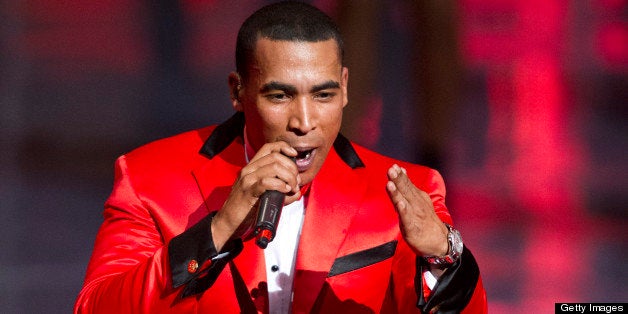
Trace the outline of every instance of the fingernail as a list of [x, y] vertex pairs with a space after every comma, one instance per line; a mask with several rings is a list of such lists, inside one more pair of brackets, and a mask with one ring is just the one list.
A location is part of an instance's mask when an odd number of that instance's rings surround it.
[[393, 167], [389, 169], [388, 174], [389, 175], [391, 179], [395, 179], [397, 176], [397, 172], [394, 168], [394, 165]]

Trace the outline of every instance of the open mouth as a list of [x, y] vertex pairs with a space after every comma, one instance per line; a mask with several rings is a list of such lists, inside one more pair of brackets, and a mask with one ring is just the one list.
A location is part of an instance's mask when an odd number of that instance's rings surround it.
[[307, 149], [309, 150], [299, 151], [296, 157], [297, 161], [298, 160], [306, 159], [310, 157], [313, 150], [314, 149]]
[[299, 171], [299, 172], [303, 172], [307, 170], [312, 164], [316, 151], [315, 149], [305, 149], [296, 148], [296, 149], [298, 153], [296, 157], [296, 164]]

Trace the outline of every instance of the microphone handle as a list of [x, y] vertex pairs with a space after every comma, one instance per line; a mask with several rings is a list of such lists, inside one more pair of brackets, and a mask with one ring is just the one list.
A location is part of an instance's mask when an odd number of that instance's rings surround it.
[[269, 190], [264, 192], [260, 198], [256, 225], [255, 227], [256, 243], [260, 248], [265, 249], [269, 243], [274, 239], [285, 197], [284, 193], [274, 190]]

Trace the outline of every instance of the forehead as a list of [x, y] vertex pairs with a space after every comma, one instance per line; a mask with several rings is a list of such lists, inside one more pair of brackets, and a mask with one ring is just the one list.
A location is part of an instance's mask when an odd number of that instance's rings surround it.
[[250, 73], [267, 74], [270, 72], [313, 69], [324, 70], [339, 70], [341, 66], [338, 44], [332, 39], [317, 42], [274, 40], [263, 38], [257, 40], [252, 60], [249, 64], [249, 69]]

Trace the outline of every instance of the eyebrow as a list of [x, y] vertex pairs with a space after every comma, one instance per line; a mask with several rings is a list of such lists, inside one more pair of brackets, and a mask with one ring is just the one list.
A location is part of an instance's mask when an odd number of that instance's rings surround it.
[[295, 86], [293, 85], [278, 82], [274, 81], [272, 81], [268, 83], [263, 85], [260, 90], [261, 93], [265, 93], [269, 92], [273, 90], [280, 90], [285, 92], [289, 94], [296, 94], [297, 90]]
[[[288, 84], [275, 81], [272, 81], [263, 85], [260, 90], [261, 93], [265, 93], [269, 92], [273, 90], [280, 90], [285, 92], [289, 94], [297, 94], [297, 88], [293, 85]], [[315, 85], [310, 89], [310, 93], [315, 93], [323, 90], [340, 88], [340, 84], [336, 81], [329, 80], [323, 83]]]
[[329, 89], [333, 89], [340, 88], [340, 84], [336, 81], [329, 80], [329, 81], [324, 82], [324, 83], [313, 86], [310, 90], [310, 93], [315, 93], [324, 90]]

